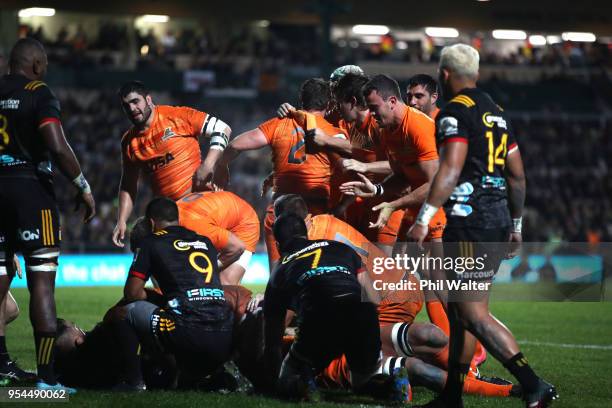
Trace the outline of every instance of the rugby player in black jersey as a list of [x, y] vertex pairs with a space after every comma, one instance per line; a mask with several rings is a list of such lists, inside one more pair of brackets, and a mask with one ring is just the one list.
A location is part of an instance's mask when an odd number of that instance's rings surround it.
[[[60, 219], [53, 187], [53, 173], [51, 161], [58, 166], [61, 173], [73, 182], [78, 191], [75, 200], [77, 204], [85, 204], [85, 223], [95, 215], [95, 205], [90, 187], [82, 173], [79, 163], [65, 137], [61, 123], [59, 101], [43, 81], [47, 68], [47, 58], [43, 46], [34, 39], [26, 38], [18, 41], [12, 49], [9, 60], [9, 74], [0, 78], [0, 306], [4, 304], [15, 270], [13, 259], [15, 252], [21, 252], [24, 257], [30, 297], [30, 318], [34, 332], [38, 377], [37, 388], [54, 389], [63, 388], [56, 381], [53, 369], [54, 345], [56, 334], [56, 311], [54, 295], [54, 284], [60, 249]], [[10, 360], [5, 344], [4, 319], [0, 319], [0, 377], [22, 379], [28, 376]]]
[[[522, 160], [509, 119], [502, 109], [485, 93], [476, 87], [478, 75], [479, 55], [475, 49], [465, 44], [457, 44], [442, 49], [439, 67], [440, 82], [448, 102], [437, 117], [436, 130], [440, 155], [440, 166], [432, 184], [428, 197], [420, 211], [416, 222], [409, 232], [409, 237], [421, 244], [426, 236], [429, 222], [440, 206], [444, 206], [448, 221], [443, 236], [445, 255], [457, 258], [486, 258], [483, 270], [452, 274], [448, 279], [470, 284], [486, 284], [480, 288], [488, 288], [507, 250], [506, 242], [510, 241], [512, 256], [521, 240], [521, 222], [526, 186]], [[489, 313], [489, 290], [477, 290], [448, 300], [448, 313], [451, 327], [448, 381], [442, 395], [428, 406], [462, 407], [461, 390], [474, 350], [475, 338], [516, 377], [523, 388], [523, 398], [529, 408], [545, 407], [557, 397], [556, 389], [536, 375], [521, 352], [511, 332]]]
[[[264, 306], [264, 373], [268, 390], [276, 389], [280, 396], [311, 399], [316, 393], [314, 375], [327, 367], [332, 360], [344, 354], [350, 369], [352, 390], [375, 394], [383, 398], [402, 398], [401, 388], [393, 389], [393, 378], [375, 375], [381, 364], [381, 350], [380, 333], [375, 304], [362, 300], [362, 288], [367, 287], [368, 274], [363, 269], [361, 259], [353, 249], [340, 242], [328, 240], [308, 240], [306, 226], [303, 219], [294, 214], [285, 214], [276, 220], [273, 230], [282, 258], [279, 265], [272, 274], [266, 288]], [[285, 316], [288, 309], [294, 310], [298, 317], [297, 338], [281, 364], [281, 342], [285, 327]]]
[[[233, 312], [226, 301], [220, 281], [217, 260], [217, 251], [208, 238], [180, 226], [178, 219], [178, 209], [175, 202], [167, 198], [155, 198], [147, 205], [146, 216], [152, 225], [153, 235], [145, 238], [136, 252], [124, 289], [124, 300], [127, 317], [115, 321], [115, 330], [121, 334], [119, 351], [124, 361], [124, 380], [116, 389], [140, 391], [145, 388], [140, 363], [139, 351], [140, 343], [148, 350], [157, 348], [163, 352], [173, 354], [184, 378], [195, 379], [210, 373], [224, 363], [230, 357], [232, 338]], [[164, 306], [160, 307], [148, 301], [144, 285], [151, 276], [157, 281], [163, 294]]]

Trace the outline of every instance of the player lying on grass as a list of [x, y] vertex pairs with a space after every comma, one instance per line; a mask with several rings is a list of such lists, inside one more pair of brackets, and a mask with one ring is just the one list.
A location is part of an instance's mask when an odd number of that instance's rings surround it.
[[254, 209], [245, 201], [233, 193], [225, 191], [218, 191], [214, 192], [202, 192], [189, 194], [178, 201], [180, 225], [209, 238], [219, 251], [220, 282], [225, 285], [239, 284], [245, 272], [251, 257], [256, 248], [260, 233], [260, 225], [258, 217]]

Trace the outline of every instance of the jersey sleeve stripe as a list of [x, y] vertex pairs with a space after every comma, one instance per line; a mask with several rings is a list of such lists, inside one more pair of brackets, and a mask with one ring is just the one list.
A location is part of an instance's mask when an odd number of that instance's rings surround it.
[[441, 144], [443, 146], [447, 144], [448, 143], [453, 143], [458, 142], [468, 144], [468, 139], [463, 137], [453, 137], [443, 141]]
[[518, 149], [518, 145], [517, 143], [513, 143], [508, 147], [508, 151], [507, 154], [509, 154], [513, 152]]
[[140, 272], [131, 270], [133, 271], [128, 272], [130, 277], [135, 277], [144, 280], [146, 280], [146, 275]]
[[43, 118], [39, 124], [39, 127], [45, 125], [49, 123], [56, 123], [60, 124], [61, 122], [58, 118], [46, 117], [48, 118]]

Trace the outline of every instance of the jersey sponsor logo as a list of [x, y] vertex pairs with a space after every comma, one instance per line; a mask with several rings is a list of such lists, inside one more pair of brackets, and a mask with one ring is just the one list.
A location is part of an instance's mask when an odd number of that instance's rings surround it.
[[164, 155], [155, 157], [145, 162], [150, 171], [153, 172], [169, 164], [174, 159], [173, 155], [169, 152]]
[[474, 186], [469, 182], [465, 182], [455, 187], [449, 199], [460, 202], [464, 202], [468, 201], [469, 197], [474, 191]]
[[205, 298], [224, 299], [224, 290], [217, 288], [193, 288], [195, 289], [190, 289], [186, 291], [186, 295], [189, 299], [196, 298]]
[[25, 164], [26, 162], [6, 154], [2, 154], [4, 155], [0, 155], [0, 166], [13, 166], [21, 164]]
[[323, 267], [318, 267], [314, 269], [311, 269], [302, 274], [298, 279], [297, 282], [298, 285], [302, 285], [308, 280], [314, 277], [324, 275], [331, 273], [342, 273], [350, 275], [351, 273], [349, 269], [345, 267], [339, 266], [325, 266]]
[[162, 141], [165, 141], [171, 138], [176, 136], [176, 133], [173, 132], [171, 128], [172, 127], [167, 127], [166, 129], [165, 127], [164, 133], [162, 137]]
[[450, 216], [466, 217], [468, 216], [473, 212], [473, 208], [470, 205], [466, 204], [454, 204], [451, 210]]
[[439, 132], [444, 136], [450, 136], [458, 134], [458, 120], [452, 116], [448, 116], [441, 119], [439, 123]]
[[494, 189], [505, 190], [506, 188], [506, 181], [504, 177], [494, 177], [486, 175], [481, 177], [481, 185], [483, 189], [488, 189], [492, 188]]
[[496, 123], [498, 127], [505, 129], [507, 129], [507, 124], [506, 120], [502, 117], [493, 115], [491, 112], [485, 112], [482, 117], [482, 120], [485, 126], [492, 128]]
[[317, 242], [302, 249], [292, 254], [287, 256], [282, 260], [282, 264], [285, 264], [290, 261], [296, 258], [298, 258], [303, 254], [313, 249], [319, 248], [322, 247], [329, 246], [329, 242], [325, 241], [321, 241], [323, 242]]
[[192, 249], [201, 249], [208, 250], [208, 247], [206, 243], [202, 241], [191, 241], [175, 240], [173, 243], [174, 248], [180, 251], [186, 251]]
[[0, 100], [0, 109], [12, 110], [16, 110], [19, 108], [20, 100], [14, 99], [8, 99], [4, 100]]
[[18, 232], [19, 238], [23, 241], [29, 241], [36, 240], [40, 239], [40, 231], [41, 230], [37, 229], [34, 231], [27, 230], [23, 230], [19, 229]]

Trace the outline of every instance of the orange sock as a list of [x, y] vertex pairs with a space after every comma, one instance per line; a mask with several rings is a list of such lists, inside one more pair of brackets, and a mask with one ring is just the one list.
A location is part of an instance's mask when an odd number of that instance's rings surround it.
[[448, 318], [445, 309], [440, 301], [426, 301], [426, 307], [429, 318], [431, 322], [437, 326], [448, 336], [450, 336], [450, 326]]
[[469, 376], [465, 378], [464, 384], [463, 391], [466, 394], [478, 395], [488, 397], [508, 397], [512, 388], [512, 385], [503, 385], [493, 384], [479, 380], [475, 378]]

